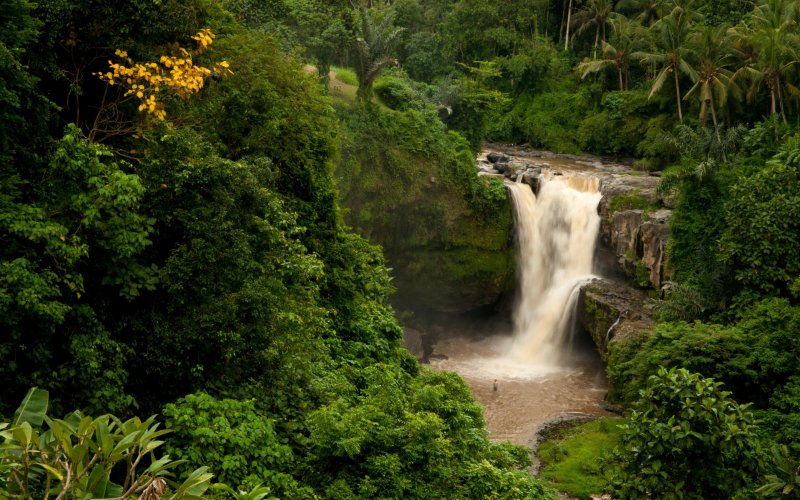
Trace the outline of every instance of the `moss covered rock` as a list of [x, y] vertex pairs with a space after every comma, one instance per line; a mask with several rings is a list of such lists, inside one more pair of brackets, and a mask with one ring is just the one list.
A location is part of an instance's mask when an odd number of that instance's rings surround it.
[[441, 312], [460, 313], [496, 302], [513, 285], [514, 261], [512, 242], [513, 220], [502, 181], [477, 178], [475, 171], [474, 156], [467, 142], [458, 134], [446, 131], [434, 110], [397, 112], [370, 106], [342, 113], [342, 149], [336, 172], [342, 205], [346, 208], [345, 221], [371, 240], [383, 246], [390, 265], [394, 270], [397, 306], [414, 310], [422, 308]]

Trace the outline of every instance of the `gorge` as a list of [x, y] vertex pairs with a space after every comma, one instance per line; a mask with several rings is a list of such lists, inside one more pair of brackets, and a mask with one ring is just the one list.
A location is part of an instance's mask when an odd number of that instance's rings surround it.
[[[656, 225], [643, 208], [632, 213], [627, 205], [636, 197], [654, 196], [655, 177], [638, 175], [623, 165], [607, 164], [594, 159], [557, 157], [540, 158], [548, 153], [494, 147], [478, 157], [479, 176], [503, 179], [514, 214], [514, 245], [518, 252], [515, 301], [499, 310], [493, 320], [482, 319], [480, 325], [441, 322], [433, 330], [429, 360], [434, 367], [458, 372], [468, 381], [476, 398], [484, 405], [491, 438], [529, 445], [540, 425], [555, 418], [609, 414], [601, 407], [607, 388], [602, 359], [610, 339], [650, 323], [642, 305], [645, 293], [626, 284], [626, 260], [644, 261], [637, 251], [643, 252], [642, 225], [630, 223], [637, 218]], [[663, 240], [656, 250], [663, 251]], [[659, 268], [653, 275], [662, 276]]]

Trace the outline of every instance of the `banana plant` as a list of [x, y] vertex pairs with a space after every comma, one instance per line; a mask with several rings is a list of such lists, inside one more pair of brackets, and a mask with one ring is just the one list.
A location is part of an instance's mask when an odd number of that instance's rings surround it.
[[[74, 412], [61, 419], [53, 419], [47, 416], [49, 393], [33, 387], [28, 393], [10, 423], [0, 423], [0, 498], [36, 498], [60, 500], [64, 498], [100, 498], [108, 500], [123, 500], [134, 497], [144, 500], [202, 498], [211, 485], [212, 475], [205, 466], [195, 470], [181, 482], [172, 481], [170, 471], [181, 462], [172, 460], [168, 455], [157, 456], [156, 452], [164, 442], [161, 438], [170, 431], [160, 428], [154, 416], [144, 420], [135, 417], [124, 421], [112, 415], [105, 415], [95, 418]], [[222, 486], [221, 491], [235, 497], [256, 500], [264, 499], [270, 490], [260, 487], [248, 493], [237, 493]]]

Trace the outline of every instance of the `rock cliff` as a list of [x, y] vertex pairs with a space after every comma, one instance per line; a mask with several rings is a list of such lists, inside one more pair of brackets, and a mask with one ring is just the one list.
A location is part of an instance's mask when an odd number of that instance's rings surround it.
[[520, 182], [530, 185], [534, 192], [538, 191], [540, 175], [546, 170], [555, 175], [578, 171], [588, 171], [600, 178], [600, 190], [603, 196], [598, 206], [598, 213], [601, 218], [595, 266], [599, 273], [608, 277], [595, 280], [582, 288], [578, 305], [578, 323], [593, 339], [601, 355], [605, 356], [610, 342], [642, 329], [650, 328], [654, 323], [645, 305], [647, 297], [646, 289], [658, 289], [668, 279], [665, 268], [665, 256], [672, 202], [659, 196], [656, 189], [660, 177], [636, 171], [625, 165], [587, 156], [557, 155], [548, 152], [494, 145], [477, 158], [478, 175], [501, 178], [509, 182]]

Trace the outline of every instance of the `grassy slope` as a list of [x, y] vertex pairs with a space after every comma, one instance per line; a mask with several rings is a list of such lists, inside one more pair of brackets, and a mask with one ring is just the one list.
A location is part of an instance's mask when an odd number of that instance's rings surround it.
[[538, 452], [542, 465], [539, 476], [547, 485], [581, 499], [589, 499], [591, 495], [601, 493], [608, 479], [608, 475], [602, 464], [602, 457], [612, 451], [618, 441], [620, 430], [618, 426], [623, 422], [619, 419], [603, 418], [589, 422], [568, 427], [559, 431], [558, 435], [542, 443]]

